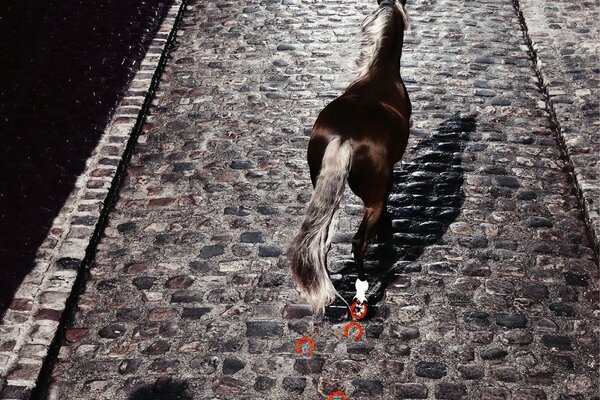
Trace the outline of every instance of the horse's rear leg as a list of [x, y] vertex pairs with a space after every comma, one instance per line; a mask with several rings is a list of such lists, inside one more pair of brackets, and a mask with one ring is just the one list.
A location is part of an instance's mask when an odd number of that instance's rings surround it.
[[353, 257], [358, 269], [358, 278], [356, 282], [356, 295], [355, 297], [358, 303], [362, 303], [366, 302], [366, 292], [368, 289], [368, 284], [364, 270], [364, 259], [367, 249], [369, 239], [380, 218], [385, 207], [385, 202], [381, 202], [365, 207], [363, 219], [357, 232], [352, 241]]
[[379, 243], [387, 243], [391, 242], [393, 237], [392, 222], [392, 216], [388, 211], [386, 206], [384, 205], [378, 225], [377, 230], [376, 236]]

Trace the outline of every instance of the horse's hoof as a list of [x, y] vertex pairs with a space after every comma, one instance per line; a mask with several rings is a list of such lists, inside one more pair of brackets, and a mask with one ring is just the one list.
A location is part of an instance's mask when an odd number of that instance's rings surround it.
[[368, 310], [366, 301], [364, 302], [359, 302], [355, 300], [353, 300], [350, 310], [350, 313], [353, 318], [357, 319], [361, 319], [365, 317], [367, 313], [367, 309]]

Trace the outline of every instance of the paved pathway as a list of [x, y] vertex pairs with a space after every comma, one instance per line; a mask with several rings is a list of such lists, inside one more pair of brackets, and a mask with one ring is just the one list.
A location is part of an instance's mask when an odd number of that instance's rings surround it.
[[[396, 246], [390, 251], [397, 279], [389, 288], [374, 317], [363, 323], [366, 333], [358, 343], [342, 338], [345, 323], [334, 318], [314, 322], [291, 281], [282, 250], [299, 223], [311, 190], [304, 153], [310, 128], [319, 110], [349, 83], [348, 66], [356, 53], [355, 39], [360, 21], [374, 6], [365, 2], [272, 1], [239, 3], [192, 1], [151, 113], [132, 160], [125, 183], [98, 250], [79, 308], [53, 373], [51, 399], [163, 399], [174, 393], [185, 399], [318, 399], [342, 389], [350, 399], [428, 398], [433, 399], [597, 399], [598, 355], [598, 272], [575, 191], [539, 89], [512, 1], [410, 1], [408, 7], [414, 26], [406, 41], [402, 70], [415, 108], [413, 136], [392, 200]], [[358, 223], [356, 199], [347, 195], [334, 252], [337, 269], [350, 252], [346, 239]], [[308, 334], [316, 341], [316, 353], [310, 358], [295, 356], [296, 340]]]

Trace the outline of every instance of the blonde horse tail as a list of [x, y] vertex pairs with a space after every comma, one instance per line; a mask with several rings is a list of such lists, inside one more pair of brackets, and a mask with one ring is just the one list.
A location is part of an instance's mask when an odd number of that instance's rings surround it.
[[318, 178], [302, 224], [299, 231], [291, 242], [287, 252], [290, 263], [291, 272], [301, 292], [312, 308], [314, 314], [319, 314], [324, 312], [325, 307], [333, 301], [337, 293], [329, 277], [326, 264], [326, 257], [335, 228], [338, 209], [348, 176], [351, 161], [352, 149], [349, 142], [336, 138], [328, 144], [323, 157], [321, 170]]

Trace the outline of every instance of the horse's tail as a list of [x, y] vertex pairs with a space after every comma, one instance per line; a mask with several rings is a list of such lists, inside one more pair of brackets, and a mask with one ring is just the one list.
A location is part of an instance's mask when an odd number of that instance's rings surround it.
[[328, 145], [323, 157], [321, 170], [301, 227], [288, 249], [288, 254], [292, 274], [302, 293], [311, 306], [315, 314], [319, 314], [324, 311], [325, 307], [333, 301], [337, 293], [329, 277], [326, 264], [326, 257], [335, 228], [337, 213], [349, 171], [352, 153], [350, 142], [342, 142], [340, 138], [335, 138]]

